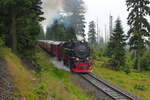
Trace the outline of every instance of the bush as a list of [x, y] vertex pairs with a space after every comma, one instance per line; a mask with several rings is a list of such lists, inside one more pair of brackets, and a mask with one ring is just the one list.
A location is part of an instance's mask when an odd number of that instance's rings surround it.
[[100, 57], [99, 59], [95, 60], [94, 61], [94, 66], [97, 67], [109, 67], [110, 63], [109, 65], [109, 60], [111, 59], [104, 57]]
[[103, 56], [104, 55], [105, 47], [101, 46], [103, 47], [94, 46], [89, 47], [91, 48], [91, 54], [94, 59], [97, 59]]
[[46, 87], [49, 87], [45, 85], [47, 84], [42, 83], [38, 85], [40, 86], [39, 87], [35, 89], [35, 92], [39, 95], [47, 96], [48, 95], [48, 91], [47, 91]]
[[131, 73], [131, 69], [127, 66], [124, 68], [124, 72], [127, 74]]
[[126, 55], [126, 59], [125, 66], [122, 68], [125, 73], [128, 74], [130, 73], [133, 65], [133, 61], [130, 55], [130, 54], [127, 53]]
[[147, 50], [141, 58], [141, 68], [143, 68], [145, 70], [149, 70], [150, 72], [150, 50]]
[[134, 86], [134, 90], [135, 89], [143, 91], [146, 89], [146, 86], [142, 84], [135, 84]]
[[0, 36], [0, 46], [1, 48], [4, 44], [4, 42]]

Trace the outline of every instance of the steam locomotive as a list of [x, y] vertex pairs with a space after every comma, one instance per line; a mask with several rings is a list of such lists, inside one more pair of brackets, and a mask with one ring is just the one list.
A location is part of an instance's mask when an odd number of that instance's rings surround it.
[[78, 40], [72, 41], [74, 40], [62, 42], [58, 41], [41, 40], [40, 40], [38, 41], [39, 46], [49, 53], [51, 55], [56, 57], [60, 60], [63, 60], [64, 65], [68, 67], [69, 67], [72, 72], [90, 72], [92, 71], [91, 62], [92, 61], [90, 55], [90, 48], [88, 46], [87, 42], [83, 41], [76, 41]]

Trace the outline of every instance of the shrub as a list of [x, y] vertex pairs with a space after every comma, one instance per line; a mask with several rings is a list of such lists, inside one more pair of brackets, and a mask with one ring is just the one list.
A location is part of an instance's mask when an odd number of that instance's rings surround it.
[[4, 42], [0, 36], [0, 47], [4, 45]]
[[142, 84], [135, 84], [134, 86], [134, 90], [135, 89], [143, 91], [146, 89], [146, 86]]
[[141, 68], [143, 68], [145, 70], [150, 70], [150, 50], [147, 50], [141, 58]]
[[47, 86], [45, 85], [47, 84], [41, 83], [38, 88], [35, 89], [35, 92], [39, 95], [43, 95], [47, 96], [48, 94], [47, 90], [46, 89]]
[[103, 46], [100, 47], [96, 46], [92, 46], [90, 47], [91, 49], [91, 54], [94, 59], [98, 59], [98, 58], [103, 56], [104, 55], [105, 47]]
[[130, 55], [127, 53], [126, 55], [126, 59], [125, 66], [122, 68], [125, 73], [128, 74], [130, 73], [133, 65], [133, 61]]

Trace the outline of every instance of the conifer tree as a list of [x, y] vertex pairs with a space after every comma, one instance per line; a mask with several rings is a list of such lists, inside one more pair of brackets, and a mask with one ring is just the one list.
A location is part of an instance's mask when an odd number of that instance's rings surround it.
[[56, 40], [56, 38], [58, 31], [57, 33], [59, 25], [57, 20], [56, 19], [52, 25], [47, 27], [46, 35], [46, 39], [49, 40]]
[[144, 49], [147, 42], [144, 38], [145, 37], [149, 37], [150, 35], [150, 24], [145, 17], [150, 16], [150, 7], [148, 6], [150, 3], [150, 1], [148, 0], [126, 0], [126, 2], [128, 9], [126, 9], [130, 12], [128, 18], [128, 23], [130, 26], [130, 30], [128, 31], [129, 39], [130, 50], [132, 50], [134, 54], [135, 64], [134, 68], [138, 69], [140, 71], [141, 69], [140, 58], [143, 54]]
[[75, 33], [81, 35], [81, 36], [85, 36], [84, 31], [85, 33], [84, 27], [85, 29], [85, 22], [86, 24], [85, 20], [85, 16], [84, 15], [86, 11], [84, 5], [84, 1], [82, 0], [64, 0], [64, 6], [65, 4], [64, 9], [64, 10], [68, 15], [67, 19], [68, 19], [69, 22], [71, 27], [75, 30]]
[[126, 45], [125, 41], [125, 37], [121, 23], [120, 19], [119, 18], [116, 20], [116, 24], [112, 34], [110, 38], [110, 40], [108, 44], [108, 49], [107, 47], [109, 55], [109, 56], [111, 59], [111, 64], [113, 69], [115, 70], [119, 70], [122, 65], [123, 67], [125, 60], [125, 43]]
[[45, 40], [46, 38], [45, 39], [45, 34], [42, 26], [40, 26], [40, 32], [38, 36], [38, 39], [41, 40]]
[[62, 23], [59, 23], [58, 20], [55, 20], [53, 24], [50, 26], [48, 26], [46, 34], [46, 38], [49, 40], [53, 40], [62, 41], [70, 40], [75, 38], [75, 33], [73, 28], [69, 27], [64, 27], [66, 26]]
[[40, 16], [44, 13], [40, 10], [42, 9], [41, 6], [42, 3], [41, 0], [0, 0], [0, 18], [2, 18], [3, 27], [4, 29], [2, 34], [4, 35], [6, 42], [7, 46], [11, 47], [13, 52], [15, 53], [19, 53], [24, 54], [22, 53], [26, 50], [30, 50], [34, 48], [32, 47], [35, 47], [37, 37], [40, 32], [40, 28], [39, 21], [42, 21], [44, 18]]
[[88, 40], [90, 44], [96, 44], [96, 33], [95, 26], [96, 28], [94, 21], [91, 21], [89, 24], [89, 29], [88, 36]]

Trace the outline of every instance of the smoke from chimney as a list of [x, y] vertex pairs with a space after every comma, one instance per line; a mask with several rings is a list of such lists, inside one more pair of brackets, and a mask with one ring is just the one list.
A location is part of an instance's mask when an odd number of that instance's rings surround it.
[[43, 3], [42, 6], [44, 14], [43, 17], [46, 19], [40, 23], [42, 24], [42, 25], [44, 29], [45, 32], [46, 30], [47, 25], [48, 25], [53, 23], [53, 19], [56, 15], [57, 16], [58, 11], [62, 10], [63, 6], [63, 0], [42, 0]]

